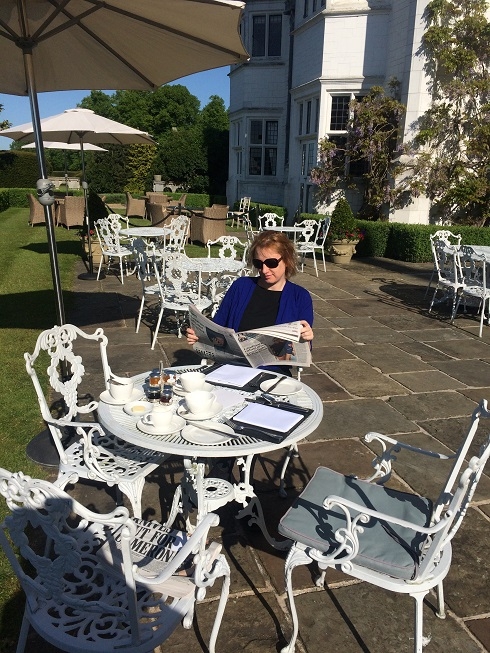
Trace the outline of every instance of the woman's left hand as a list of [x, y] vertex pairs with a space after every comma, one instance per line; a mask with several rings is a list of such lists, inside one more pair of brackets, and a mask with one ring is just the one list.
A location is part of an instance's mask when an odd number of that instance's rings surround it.
[[300, 340], [303, 341], [309, 341], [313, 340], [314, 336], [313, 331], [311, 327], [307, 321], [303, 320], [301, 320], [301, 324], [302, 326], [300, 334]]

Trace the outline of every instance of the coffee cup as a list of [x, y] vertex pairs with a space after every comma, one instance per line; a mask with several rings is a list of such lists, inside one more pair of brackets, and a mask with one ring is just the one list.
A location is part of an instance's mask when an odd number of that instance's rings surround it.
[[168, 405], [159, 404], [155, 404], [151, 412], [145, 415], [143, 419], [144, 423], [148, 424], [156, 428], [164, 428], [168, 426], [171, 422], [174, 412], [172, 406]]
[[191, 392], [203, 389], [206, 377], [204, 373], [200, 372], [185, 372], [180, 375], [180, 382], [182, 387], [185, 392]]
[[186, 395], [185, 400], [188, 410], [195, 415], [205, 414], [209, 412], [215, 400], [215, 396], [212, 392], [200, 390], [196, 390]]
[[134, 386], [134, 382], [130, 379], [119, 377], [117, 379], [109, 378], [109, 392], [112, 397], [117, 401], [129, 401], [132, 397]]

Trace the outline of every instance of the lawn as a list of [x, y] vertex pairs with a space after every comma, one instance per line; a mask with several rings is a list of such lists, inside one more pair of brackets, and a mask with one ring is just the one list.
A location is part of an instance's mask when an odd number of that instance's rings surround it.
[[[53, 325], [57, 321], [45, 225], [28, 226], [29, 210], [19, 208], [11, 208], [0, 214], [0, 369], [0, 398], [2, 409], [0, 413], [0, 466], [12, 471], [20, 470], [33, 476], [46, 477], [46, 469], [31, 462], [26, 456], [26, 444], [44, 428], [32, 382], [26, 373], [23, 355], [26, 351], [32, 352], [39, 332]], [[14, 652], [22, 614], [22, 598], [9, 563], [0, 552], [0, 653]], [[80, 260], [81, 246], [76, 229], [69, 230], [59, 227], [55, 229], [61, 280], [66, 310], [69, 310], [75, 263]], [[0, 501], [0, 518], [5, 515], [3, 497]]]

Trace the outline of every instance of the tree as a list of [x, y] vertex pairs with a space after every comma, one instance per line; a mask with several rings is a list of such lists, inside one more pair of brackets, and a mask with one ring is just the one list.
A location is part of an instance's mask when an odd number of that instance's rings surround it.
[[374, 85], [363, 99], [350, 102], [350, 118], [346, 127], [346, 135], [343, 139], [331, 140], [326, 138], [319, 142], [319, 163], [311, 172], [311, 179], [318, 187], [318, 196], [321, 201], [329, 201], [334, 191], [341, 187], [364, 188], [362, 206], [359, 215], [369, 219], [377, 219], [386, 217], [388, 210], [405, 205], [411, 198], [404, 183], [394, 183], [394, 179], [401, 176], [407, 166], [400, 159], [399, 132], [402, 119], [405, 113], [405, 107], [395, 96], [398, 90], [398, 82], [394, 80], [390, 82], [391, 96], [386, 95], [383, 88]]
[[[12, 126], [10, 122], [6, 120], [4, 121], [0, 121], [0, 130], [7, 129]], [[4, 108], [3, 105], [0, 104], [0, 113], [2, 112]]]
[[482, 226], [490, 220], [490, 24], [487, 18], [488, 3], [484, 0], [469, 0], [454, 2], [446, 0], [434, 0], [427, 5], [425, 17], [427, 28], [423, 38], [423, 48], [426, 59], [426, 71], [431, 79], [432, 105], [419, 121], [418, 134], [414, 142], [415, 162], [414, 179], [421, 185], [432, 202], [434, 216], [440, 220]]
[[223, 99], [216, 95], [210, 96], [210, 101], [204, 108], [201, 113], [199, 121], [202, 131], [204, 151], [207, 159], [207, 167], [209, 174], [210, 183], [208, 192], [213, 195], [225, 195], [228, 175], [229, 147], [229, 119]]

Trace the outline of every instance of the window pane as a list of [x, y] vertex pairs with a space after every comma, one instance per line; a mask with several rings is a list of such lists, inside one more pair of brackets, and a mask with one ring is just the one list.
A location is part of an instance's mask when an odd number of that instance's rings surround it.
[[250, 142], [254, 144], [262, 144], [263, 140], [262, 139], [262, 128], [263, 122], [260, 120], [251, 120], [251, 129]]
[[304, 106], [302, 102], [299, 106], [299, 117], [298, 134], [300, 135], [302, 134], [303, 114]]
[[308, 157], [307, 170], [307, 174], [309, 174], [311, 170], [315, 163], [315, 143], [309, 143], [308, 146]]
[[311, 133], [311, 113], [312, 105], [311, 100], [307, 102], [306, 123], [306, 129], [305, 133], [307, 134]]
[[278, 141], [278, 121], [266, 121], [266, 138], [265, 143], [269, 145], [277, 145]]
[[282, 15], [270, 15], [269, 18], [269, 27], [268, 50], [268, 56], [281, 56], [281, 47], [282, 25]]
[[276, 175], [277, 163], [277, 148], [265, 148], [264, 169], [264, 175]]
[[262, 157], [262, 148], [256, 148], [252, 147], [254, 148], [250, 148], [249, 167], [249, 175], [261, 175]]
[[301, 157], [301, 175], [305, 177], [306, 169], [306, 144], [302, 144]]
[[332, 96], [332, 105], [330, 127], [331, 130], [345, 130], [349, 116], [349, 110], [350, 94], [345, 96]]
[[252, 56], [265, 56], [265, 47], [266, 25], [266, 16], [254, 16], [253, 19], [252, 50]]

